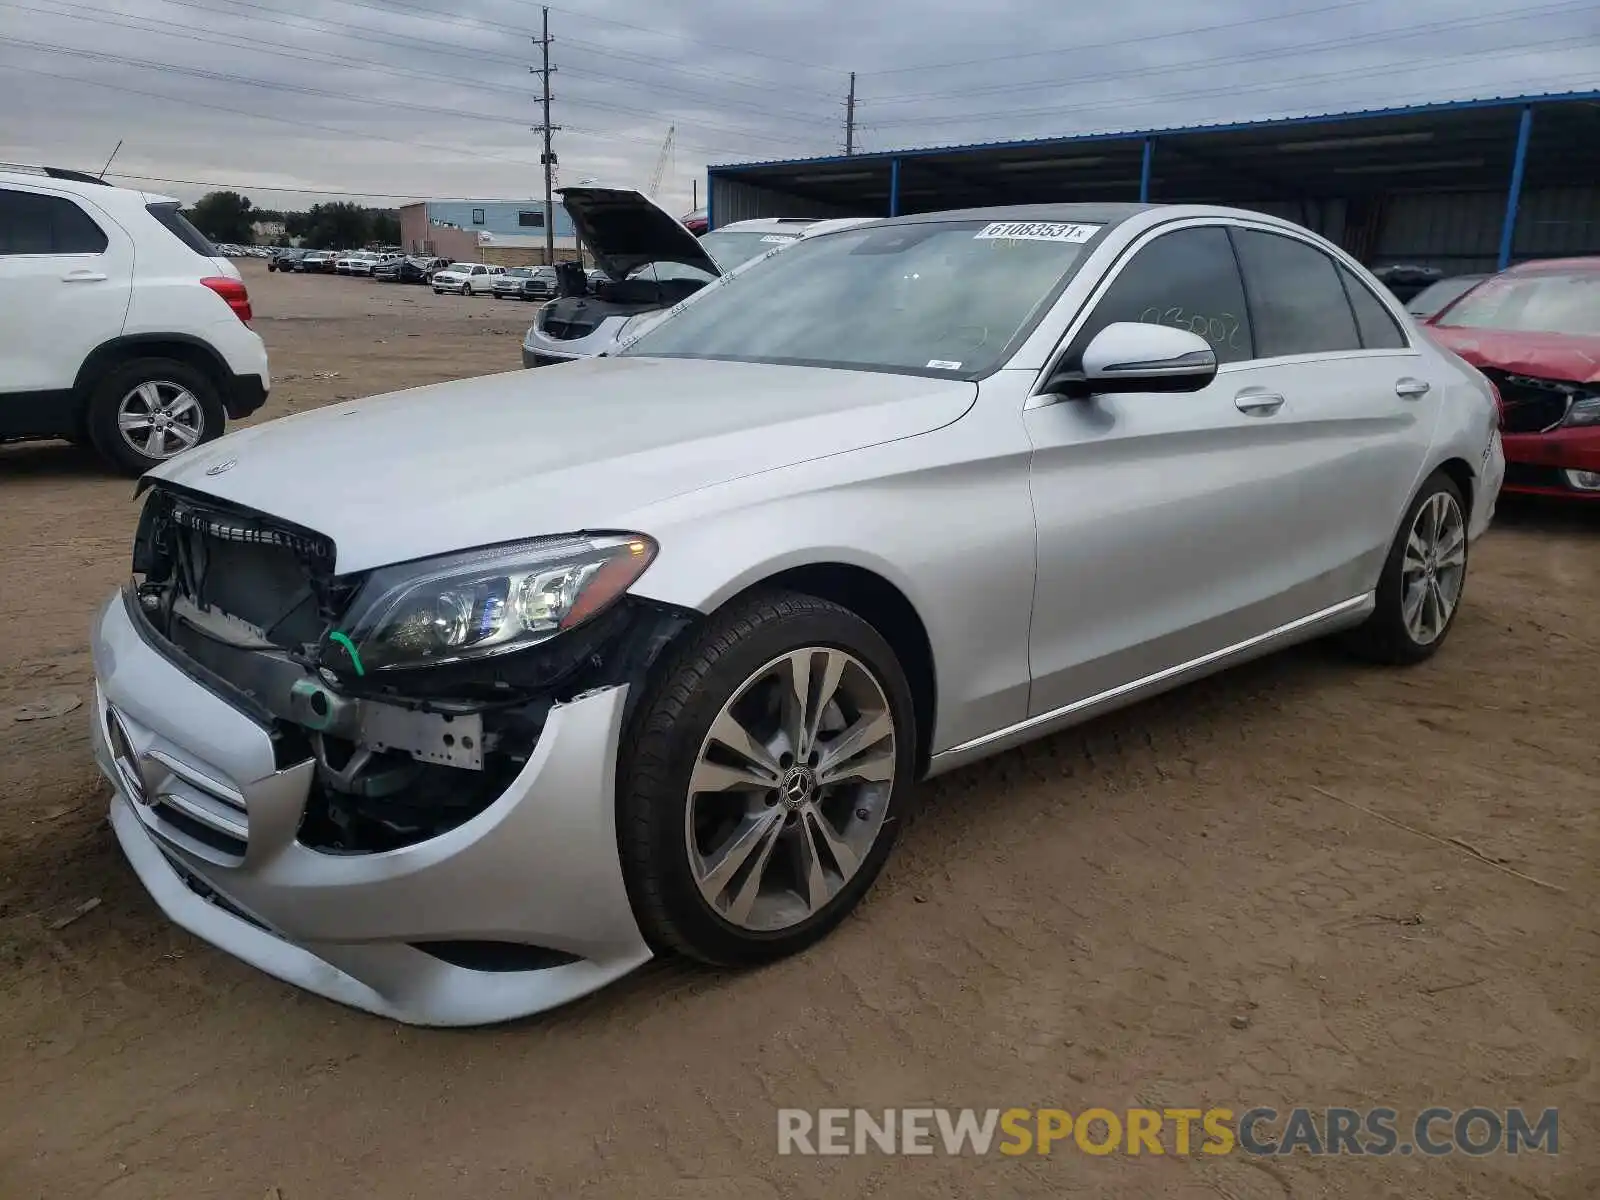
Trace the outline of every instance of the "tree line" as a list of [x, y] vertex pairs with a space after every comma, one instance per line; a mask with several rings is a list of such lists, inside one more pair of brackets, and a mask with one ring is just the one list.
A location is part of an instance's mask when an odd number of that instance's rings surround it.
[[236, 191], [211, 191], [184, 212], [189, 221], [213, 242], [248, 244], [255, 242], [254, 223], [282, 221], [286, 232], [273, 240], [276, 245], [290, 245], [293, 238], [300, 245], [317, 249], [338, 249], [373, 244], [395, 245], [401, 240], [398, 211], [366, 207], [349, 202], [318, 203], [302, 213], [256, 208], [248, 197]]

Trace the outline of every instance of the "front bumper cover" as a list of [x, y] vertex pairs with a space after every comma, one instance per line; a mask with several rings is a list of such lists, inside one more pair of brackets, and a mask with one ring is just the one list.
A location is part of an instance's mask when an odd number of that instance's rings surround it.
[[[102, 611], [93, 634], [97, 700], [90, 719], [95, 758], [115, 789], [109, 818], [131, 866], [168, 916], [194, 934], [278, 978], [339, 1002], [414, 1025], [479, 1025], [536, 1013], [579, 998], [630, 972], [652, 956], [629, 907], [617, 853], [613, 776], [627, 688], [605, 688], [554, 708], [528, 763], [505, 793], [476, 817], [440, 836], [397, 850], [361, 855], [325, 855], [295, 840], [313, 776], [310, 761], [279, 769], [268, 730], [181, 671], [143, 639], [120, 593]], [[578, 960], [535, 970], [475, 970], [445, 962], [414, 943], [507, 941], [559, 951]], [[163, 816], [163, 793], [193, 804], [235, 804], [248, 830], [243, 856], [221, 852]], [[137, 763], [134, 778], [112, 753], [112, 719]]]

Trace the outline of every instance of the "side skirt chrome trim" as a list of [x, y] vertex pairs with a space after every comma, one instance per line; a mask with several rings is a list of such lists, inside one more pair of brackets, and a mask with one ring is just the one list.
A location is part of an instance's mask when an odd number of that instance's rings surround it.
[[989, 733], [932, 755], [927, 773], [929, 777], [1015, 746], [1229, 666], [1358, 622], [1374, 609], [1375, 593], [1367, 592], [1240, 642]]

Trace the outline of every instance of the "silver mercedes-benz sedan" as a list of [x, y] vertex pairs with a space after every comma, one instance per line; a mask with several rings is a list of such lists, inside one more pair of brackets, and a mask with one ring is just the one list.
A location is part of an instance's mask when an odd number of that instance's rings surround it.
[[474, 1024], [535, 1012], [590, 992], [667, 950], [722, 964], [752, 964], [806, 948], [856, 907], [884, 864], [917, 781], [1294, 642], [1331, 634], [1376, 663], [1414, 664], [1439, 650], [1460, 611], [1471, 543], [1489, 524], [1504, 470], [1494, 393], [1481, 374], [1429, 341], [1356, 261], [1298, 226], [1253, 213], [1204, 207], [1051, 206], [914, 215], [816, 236], [707, 286], [613, 355], [549, 372], [517, 372], [348, 402], [243, 430], [183, 454], [148, 475], [130, 583], [108, 602], [94, 630], [96, 756], [115, 789], [110, 818], [131, 865], [174, 921], [265, 971], [333, 999], [418, 1024]]

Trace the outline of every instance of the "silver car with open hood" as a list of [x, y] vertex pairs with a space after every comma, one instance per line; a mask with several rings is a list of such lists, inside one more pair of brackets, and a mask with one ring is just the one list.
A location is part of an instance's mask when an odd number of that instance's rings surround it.
[[653, 318], [727, 272], [806, 235], [860, 223], [868, 218], [821, 220], [805, 218], [767, 218], [734, 223], [698, 238], [665, 210], [637, 190], [588, 186], [563, 189], [562, 198], [584, 247], [592, 254], [600, 275], [583, 280], [575, 294], [561, 296], [541, 307], [523, 341], [522, 356], [524, 367], [549, 365], [609, 352], [622, 338], [636, 335]]

